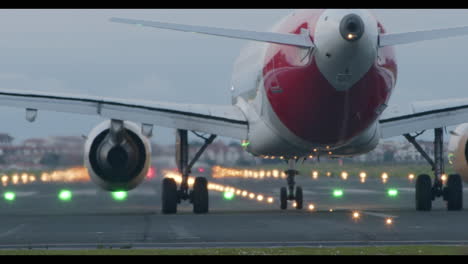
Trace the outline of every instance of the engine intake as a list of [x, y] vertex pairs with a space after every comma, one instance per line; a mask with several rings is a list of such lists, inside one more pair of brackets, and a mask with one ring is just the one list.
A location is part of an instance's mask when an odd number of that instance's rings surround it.
[[151, 153], [150, 144], [147, 138], [141, 134], [141, 129], [135, 123], [112, 120], [104, 122], [99, 125], [91, 131], [85, 145], [85, 165], [88, 169], [92, 180], [103, 189], [110, 191], [128, 191], [138, 186], [144, 178], [149, 168]]

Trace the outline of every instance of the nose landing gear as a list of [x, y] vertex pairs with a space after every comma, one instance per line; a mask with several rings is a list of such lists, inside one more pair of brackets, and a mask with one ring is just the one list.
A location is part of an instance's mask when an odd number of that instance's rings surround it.
[[288, 170], [284, 171], [287, 176], [287, 180], [288, 188], [282, 187], [280, 191], [280, 207], [282, 210], [286, 210], [288, 201], [295, 201], [295, 208], [299, 210], [303, 209], [303, 191], [301, 186], [295, 186], [295, 176], [299, 174], [299, 171], [296, 170], [296, 166], [298, 161], [297, 159], [288, 159]]

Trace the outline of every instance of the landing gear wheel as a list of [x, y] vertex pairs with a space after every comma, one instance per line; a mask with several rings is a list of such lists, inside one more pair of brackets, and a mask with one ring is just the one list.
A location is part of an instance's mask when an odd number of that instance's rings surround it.
[[209, 209], [209, 200], [208, 189], [207, 185], [208, 185], [206, 178], [202, 177], [197, 177], [194, 183], [192, 195], [193, 211], [196, 214], [204, 214], [208, 213]]
[[295, 199], [296, 203], [296, 209], [300, 210], [303, 209], [303, 191], [301, 187], [296, 187]]
[[447, 209], [450, 211], [457, 211], [462, 210], [463, 206], [463, 193], [462, 180], [459, 174], [453, 174], [449, 175], [446, 186], [445, 190], [447, 205]]
[[286, 210], [287, 208], [287, 203], [288, 199], [287, 198], [287, 191], [286, 187], [282, 187], [280, 191], [280, 207], [282, 210]]
[[429, 176], [425, 174], [421, 175], [419, 175], [416, 182], [416, 210], [421, 211], [430, 211], [432, 207], [432, 191], [431, 180]]
[[177, 186], [175, 180], [170, 178], [165, 178], [164, 180], [163, 178], [162, 189], [162, 213], [165, 214], [176, 214], [177, 212], [178, 195], [177, 190]]

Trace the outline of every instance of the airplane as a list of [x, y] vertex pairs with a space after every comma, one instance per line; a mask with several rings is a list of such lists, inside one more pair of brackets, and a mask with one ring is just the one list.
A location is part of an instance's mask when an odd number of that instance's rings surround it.
[[[99, 124], [88, 134], [85, 146], [85, 165], [93, 181], [106, 191], [134, 190], [142, 181], [149, 170], [151, 151], [149, 141], [155, 125], [176, 129], [176, 158], [178, 170], [182, 176], [182, 183], [178, 186], [174, 179], [166, 178], [162, 181], [162, 214], [176, 214], [178, 205], [184, 201], [192, 202], [194, 214], [205, 214], [209, 212], [209, 200], [206, 177], [197, 177], [191, 190], [187, 182], [192, 168], [208, 146], [220, 135], [241, 141], [243, 148], [256, 157], [281, 159], [287, 163], [287, 187], [280, 188], [280, 209], [287, 210], [288, 201], [295, 201], [297, 210], [303, 208], [303, 189], [295, 184], [295, 178], [298, 174], [297, 167], [308, 158], [321, 157], [339, 158], [359, 155], [373, 151], [381, 139], [403, 135], [425, 158], [434, 171], [434, 180], [427, 174], [419, 175], [416, 182], [415, 206], [417, 211], [430, 211], [434, 200], [442, 197], [447, 203], [447, 210], [458, 211], [463, 209], [463, 176], [468, 177], [468, 99], [454, 99], [414, 102], [410, 112], [388, 102], [397, 83], [398, 67], [393, 46], [459, 36], [468, 35], [468, 26], [412, 32], [388, 33], [382, 24], [371, 11], [358, 9], [297, 10], [286, 16], [267, 32], [188, 25], [122, 18], [110, 18], [111, 22], [163, 29], [198, 33], [250, 41], [235, 63], [231, 88], [232, 105], [187, 104], [47, 93], [32, 91], [18, 91], [0, 90], [0, 105], [26, 109], [26, 119], [31, 122], [35, 121], [39, 110], [103, 116], [108, 120]], [[457, 125], [456, 129], [450, 132], [449, 159], [458, 173], [450, 175], [444, 185], [441, 176], [445, 174], [443, 148], [444, 127]], [[431, 158], [415, 140], [426, 130], [434, 130], [434, 154]], [[204, 144], [193, 157], [189, 160], [189, 132], [203, 139]]]

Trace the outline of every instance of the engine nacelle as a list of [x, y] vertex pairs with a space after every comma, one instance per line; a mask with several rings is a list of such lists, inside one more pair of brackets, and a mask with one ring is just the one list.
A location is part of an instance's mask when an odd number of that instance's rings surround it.
[[448, 155], [449, 163], [453, 165], [456, 172], [462, 177], [465, 182], [468, 182], [468, 124], [463, 124], [458, 126], [455, 130], [451, 132], [448, 148]]
[[126, 121], [112, 121], [108, 120], [95, 127], [89, 134], [85, 144], [84, 161], [92, 181], [105, 190], [110, 191], [126, 191], [136, 188], [144, 179], [150, 166], [151, 150], [151, 145], [148, 139], [141, 132], [141, 127], [134, 123]]

